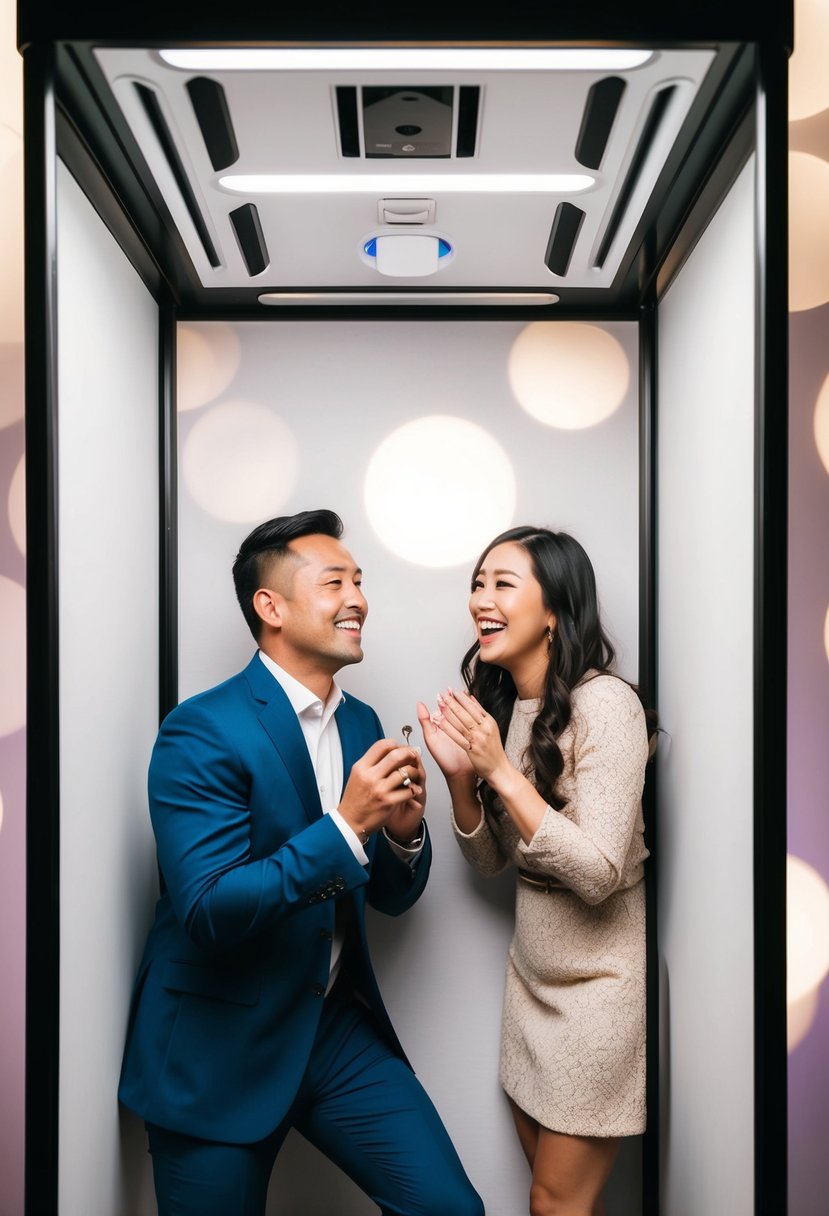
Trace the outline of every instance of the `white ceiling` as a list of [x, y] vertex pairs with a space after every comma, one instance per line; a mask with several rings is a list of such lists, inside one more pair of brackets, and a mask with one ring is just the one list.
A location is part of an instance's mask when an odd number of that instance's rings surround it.
[[[532, 289], [554, 293], [557, 287], [608, 287], [612, 282], [655, 183], [715, 53], [709, 49], [658, 50], [643, 66], [626, 70], [511, 71], [425, 70], [329, 70], [189, 71], [170, 66], [155, 51], [99, 47], [96, 56], [185, 243], [200, 282], [206, 287], [242, 287], [266, 290], [315, 289]], [[475, 157], [461, 159], [374, 159], [342, 157], [334, 89], [338, 86], [480, 86], [481, 94]], [[385, 277], [362, 251], [370, 237], [398, 231], [440, 236], [453, 248], [429, 277]], [[219, 172], [213, 168], [186, 85], [195, 76], [206, 76], [222, 86], [239, 150], [238, 161]], [[626, 85], [599, 168], [587, 169], [576, 160], [575, 150], [590, 87], [610, 75], [622, 77]], [[219, 182], [229, 174], [329, 175], [383, 178], [383, 188], [347, 192], [235, 193]], [[587, 190], [570, 193], [531, 192], [510, 188], [503, 192], [453, 191], [442, 185], [461, 174], [588, 174], [596, 180]], [[149, 88], [155, 95], [220, 263], [212, 267], [135, 84]], [[657, 95], [674, 86], [602, 267], [594, 261]], [[426, 173], [438, 179], [427, 195], [436, 202], [434, 222], [414, 228], [390, 228], [378, 221], [378, 202], [385, 197], [424, 197], [427, 191], [410, 187], [412, 176]], [[554, 275], [544, 263], [556, 208], [564, 200], [586, 213], [565, 276]], [[269, 259], [266, 269], [251, 277], [228, 215], [246, 202], [255, 204]]]

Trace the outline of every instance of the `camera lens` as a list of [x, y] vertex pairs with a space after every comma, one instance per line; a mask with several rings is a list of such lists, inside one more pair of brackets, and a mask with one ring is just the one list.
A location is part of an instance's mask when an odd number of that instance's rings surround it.
[[421, 133], [422, 129], [420, 126], [408, 124], [404, 124], [396, 127], [395, 130], [398, 134], [406, 136], [413, 136]]

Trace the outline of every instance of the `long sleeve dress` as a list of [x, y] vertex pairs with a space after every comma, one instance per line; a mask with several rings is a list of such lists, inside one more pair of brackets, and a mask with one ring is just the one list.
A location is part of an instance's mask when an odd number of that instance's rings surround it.
[[[618, 677], [591, 673], [572, 691], [572, 719], [558, 739], [565, 765], [556, 787], [565, 804], [559, 812], [549, 807], [532, 840], [525, 845], [508, 814], [499, 806], [469, 835], [452, 825], [464, 857], [485, 877], [499, 872], [510, 864], [555, 881], [551, 890], [517, 880], [515, 932], [507, 958], [500, 1068], [500, 1083], [517, 1105], [546, 1128], [566, 1134], [608, 1137], [642, 1133], [645, 1125], [645, 916], [643, 868], [645, 857], [641, 798], [649, 746], [644, 714], [636, 693]], [[508, 760], [532, 781], [525, 756], [540, 700], [516, 700], [505, 744]]]

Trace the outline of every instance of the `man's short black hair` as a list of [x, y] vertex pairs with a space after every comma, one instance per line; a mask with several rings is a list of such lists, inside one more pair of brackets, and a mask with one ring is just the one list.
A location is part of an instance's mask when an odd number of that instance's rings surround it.
[[334, 511], [319, 509], [271, 519], [255, 528], [243, 541], [233, 565], [233, 576], [237, 598], [246, 621], [257, 643], [262, 623], [253, 606], [253, 597], [263, 584], [264, 569], [270, 559], [284, 555], [290, 542], [306, 535], [326, 535], [339, 540], [343, 532], [343, 523]]

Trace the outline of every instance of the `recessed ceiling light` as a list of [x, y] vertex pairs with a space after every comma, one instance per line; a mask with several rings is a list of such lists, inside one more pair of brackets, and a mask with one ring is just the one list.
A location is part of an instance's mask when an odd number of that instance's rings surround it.
[[653, 52], [635, 49], [599, 48], [476, 48], [431, 47], [361, 48], [306, 47], [302, 48], [252, 48], [166, 49], [159, 52], [161, 58], [171, 66], [187, 70], [235, 71], [240, 70], [367, 70], [534, 71], [562, 71], [625, 70], [639, 67], [653, 57]]
[[219, 177], [219, 185], [230, 191], [248, 194], [269, 194], [367, 193], [385, 196], [395, 192], [460, 193], [521, 193], [568, 194], [585, 190], [595, 184], [594, 177], [584, 174], [394, 174], [232, 174]]

